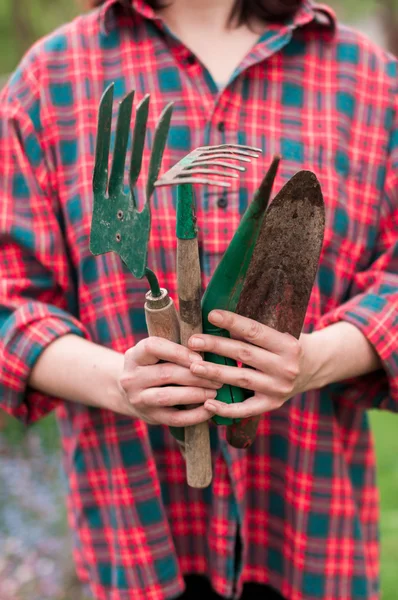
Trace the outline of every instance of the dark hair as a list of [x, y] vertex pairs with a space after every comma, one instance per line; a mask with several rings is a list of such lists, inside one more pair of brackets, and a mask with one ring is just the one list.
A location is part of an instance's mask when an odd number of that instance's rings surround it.
[[[304, 0], [236, 0], [232, 10], [231, 19], [237, 19], [240, 24], [245, 22], [254, 17], [262, 21], [272, 21], [274, 22], [283, 21], [294, 16], [303, 1]], [[148, 5], [155, 9], [162, 8], [168, 2], [164, 0], [146, 0]], [[92, 7], [99, 6], [105, 3], [106, 0], [89, 0]], [[131, 0], [121, 0], [125, 4], [129, 4]]]

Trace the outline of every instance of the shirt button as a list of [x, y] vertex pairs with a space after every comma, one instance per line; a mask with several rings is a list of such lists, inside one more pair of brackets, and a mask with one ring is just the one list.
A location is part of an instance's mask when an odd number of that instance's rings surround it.
[[225, 130], [225, 122], [222, 121], [218, 123], [217, 128], [219, 132], [223, 133]]
[[194, 55], [192, 54], [191, 54], [187, 56], [186, 60], [186, 64], [190, 66], [194, 66], [192, 65], [196, 64], [196, 59]]
[[218, 207], [223, 209], [227, 207], [228, 205], [228, 200], [226, 196], [223, 196], [219, 198], [217, 202]]

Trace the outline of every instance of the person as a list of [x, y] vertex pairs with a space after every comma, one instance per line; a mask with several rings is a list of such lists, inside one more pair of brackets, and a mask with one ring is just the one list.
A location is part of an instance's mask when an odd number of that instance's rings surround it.
[[[0, 96], [1, 400], [4, 409], [28, 424], [55, 409], [59, 421], [68, 486], [67, 503], [78, 574], [98, 600], [168, 600], [174, 598], [282, 598], [286, 600], [377, 600], [379, 589], [378, 495], [375, 480], [375, 460], [366, 409], [398, 410], [397, 288], [398, 76], [396, 59], [357, 32], [338, 24], [331, 9], [305, 0], [96, 0], [98, 6], [36, 43], [23, 59]], [[174, 100], [174, 114], [162, 168], [164, 172], [196, 146], [237, 142], [262, 148], [263, 154], [228, 192], [222, 195], [213, 187], [197, 187], [196, 194], [204, 288], [209, 280], [274, 154], [283, 156], [275, 190], [301, 168], [313, 170], [321, 181], [328, 220], [319, 268], [300, 341], [235, 314], [215, 311], [211, 318], [231, 333], [231, 339], [193, 335], [189, 349], [146, 335], [143, 313], [145, 282], [135, 281], [114, 253], [93, 258], [89, 250], [96, 123], [100, 97], [110, 82], [114, 82], [116, 100], [135, 89], [137, 103], [147, 92], [151, 95], [150, 133], [164, 105]], [[153, 200], [153, 218], [148, 263], [175, 299], [175, 205], [170, 190], [157, 188]], [[214, 477], [209, 489], [191, 490], [185, 483], [184, 460], [166, 425], [185, 426], [210, 421]], [[249, 450], [237, 450], [227, 445], [224, 427], [216, 427], [210, 420], [215, 414], [235, 418], [262, 414], [257, 438]], [[222, 405], [214, 398], [221, 383], [239, 384], [242, 375], [253, 396], [240, 405]], [[198, 354], [208, 350], [237, 359], [244, 357], [247, 369], [211, 366]], [[147, 148], [137, 191], [142, 206], [149, 155]], [[199, 405], [179, 412], [179, 404]]]

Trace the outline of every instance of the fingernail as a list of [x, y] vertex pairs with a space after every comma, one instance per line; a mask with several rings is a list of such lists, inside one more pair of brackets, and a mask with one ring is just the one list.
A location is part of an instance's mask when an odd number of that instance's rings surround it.
[[195, 364], [192, 369], [192, 371], [196, 374], [205, 374], [207, 370], [206, 367], [203, 366], [198, 364]]
[[189, 359], [193, 362], [197, 362], [202, 360], [202, 358], [199, 354], [191, 353], [189, 355]]
[[205, 406], [206, 409], [210, 411], [216, 412], [217, 410], [217, 408], [215, 404], [206, 401]]
[[217, 395], [217, 390], [206, 390], [206, 398], [211, 399], [215, 399]]
[[192, 337], [189, 342], [189, 345], [194, 348], [201, 349], [199, 348], [204, 348], [205, 344], [204, 340], [202, 338], [198, 337]]
[[222, 323], [223, 319], [223, 318], [222, 314], [218, 311], [212, 311], [209, 315], [209, 320], [213, 322], [214, 323]]

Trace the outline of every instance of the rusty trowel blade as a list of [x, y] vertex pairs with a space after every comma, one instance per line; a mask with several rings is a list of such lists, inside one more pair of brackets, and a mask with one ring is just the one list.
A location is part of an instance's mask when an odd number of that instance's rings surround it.
[[[285, 185], [275, 198], [268, 209], [254, 250], [236, 312], [241, 315], [256, 320], [281, 332], [288, 333], [299, 339], [318, 266], [323, 240], [325, 224], [325, 212], [322, 191], [316, 176], [311, 171], [300, 171]], [[231, 445], [238, 448], [249, 447], [254, 440], [259, 420], [255, 417], [243, 420], [228, 427], [228, 440]]]

